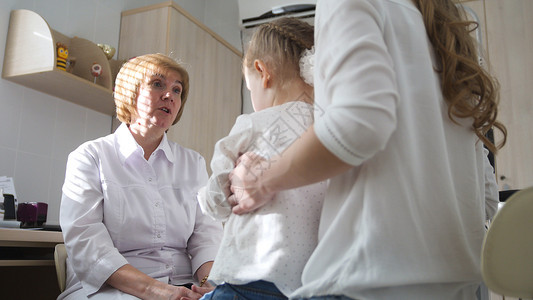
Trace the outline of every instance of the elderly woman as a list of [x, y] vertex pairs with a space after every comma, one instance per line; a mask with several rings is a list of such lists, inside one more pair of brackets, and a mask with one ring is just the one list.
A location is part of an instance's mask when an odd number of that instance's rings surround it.
[[204, 293], [212, 289], [206, 281], [222, 235], [222, 226], [202, 214], [197, 202], [197, 191], [207, 180], [206, 164], [203, 157], [193, 150], [185, 148], [167, 139], [166, 131], [181, 118], [189, 87], [188, 73], [182, 66], [170, 58], [160, 54], [149, 54], [134, 58], [123, 65], [116, 79], [115, 100], [118, 118], [122, 123], [115, 133], [83, 144], [69, 155], [67, 165], [60, 212], [60, 221], [68, 254], [66, 290], [57, 299], [178, 299], [182, 297], [197, 299]]

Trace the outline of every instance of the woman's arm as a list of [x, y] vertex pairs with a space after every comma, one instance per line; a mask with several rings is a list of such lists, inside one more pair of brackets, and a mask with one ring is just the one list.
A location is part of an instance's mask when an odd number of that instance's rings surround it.
[[[191, 290], [199, 294], [204, 295], [204, 294], [212, 291], [215, 287], [211, 285], [208, 281], [208, 279], [211, 269], [213, 265], [213, 261], [209, 261], [209, 262], [204, 263], [196, 272], [194, 276], [196, 276], [195, 277], [199, 283], [199, 285], [192, 285]], [[181, 300], [186, 299], [190, 299], [188, 298], [184, 298]]]
[[202, 265], [196, 272], [194, 276], [200, 284], [199, 285], [203, 287], [208, 287], [212, 285], [207, 282], [213, 263], [213, 261], [210, 261], [203, 264]]
[[142, 299], [166, 299], [181, 299], [181, 297], [187, 297], [193, 299], [199, 299], [202, 295], [184, 287], [180, 287], [167, 284], [150, 277], [132, 266], [128, 264], [123, 266], [116, 271], [107, 279], [106, 283], [115, 288], [120, 290], [125, 293], [130, 294]]
[[238, 165], [230, 175], [232, 195], [229, 202], [234, 204], [233, 213], [240, 214], [250, 212], [260, 207], [272, 199], [275, 194], [279, 191], [319, 182], [340, 174], [354, 167], [341, 160], [327, 149], [316, 136], [313, 125], [285, 151], [279, 156], [268, 161], [259, 158], [251, 153], [247, 153], [238, 160]]
[[327, 13], [317, 13], [315, 32], [315, 117], [315, 123], [305, 134], [276, 159], [268, 162], [250, 159], [249, 155], [242, 158], [239, 165], [231, 175], [233, 198], [234, 212], [238, 214], [254, 210], [269, 200], [278, 191], [316, 182], [336, 176], [355, 166], [359, 166], [385, 148], [397, 125], [396, 115], [398, 98], [396, 79], [391, 57], [384, 39], [378, 4], [373, 1], [323, 1], [318, 7], [331, 6]]
[[66, 172], [60, 211], [60, 222], [68, 255], [77, 278], [81, 281], [84, 289], [90, 295], [97, 292], [113, 272], [128, 262], [115, 247], [111, 237], [103, 221], [104, 207], [102, 186], [100, 180], [100, 157], [92, 144], [85, 144], [70, 154], [67, 161]]
[[218, 251], [223, 233], [223, 228], [221, 223], [213, 220], [210, 217], [203, 215], [198, 205], [196, 210], [196, 214], [194, 218], [195, 222], [193, 234], [189, 238], [187, 245], [187, 251], [191, 258], [192, 269], [197, 282], [200, 283], [205, 276], [209, 274], [214, 259]]

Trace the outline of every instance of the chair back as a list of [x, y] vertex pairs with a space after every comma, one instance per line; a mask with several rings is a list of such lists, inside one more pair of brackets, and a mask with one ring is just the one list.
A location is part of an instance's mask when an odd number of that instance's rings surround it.
[[63, 292], [65, 288], [66, 282], [66, 264], [67, 254], [66, 249], [64, 244], [57, 244], [55, 247], [54, 256], [57, 278], [59, 286], [60, 291]]
[[519, 298], [533, 298], [533, 186], [514, 193], [497, 212], [492, 221], [484, 239], [481, 262], [482, 274], [485, 283], [490, 290], [501, 295]]

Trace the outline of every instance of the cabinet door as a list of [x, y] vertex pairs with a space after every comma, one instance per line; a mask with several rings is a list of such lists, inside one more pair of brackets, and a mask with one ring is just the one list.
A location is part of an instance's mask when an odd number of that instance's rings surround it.
[[236, 118], [241, 112], [241, 97], [240, 93], [241, 75], [241, 61], [240, 57], [216, 39], [209, 33], [176, 10], [171, 10], [169, 51], [182, 60], [187, 68], [190, 76], [190, 92], [181, 121], [169, 130], [169, 137], [177, 142], [200, 152], [209, 164], [212, 157], [214, 145], [221, 138], [228, 134]]
[[498, 0], [485, 0], [488, 41], [488, 52], [493, 74], [498, 78], [501, 87], [499, 119], [504, 123], [508, 131], [508, 138], [507, 143], [500, 151], [496, 157], [496, 164], [500, 189], [521, 189], [533, 185], [533, 95], [533, 21], [530, 16], [533, 11], [533, 1], [527, 0], [502, 1]]
[[[486, 28], [485, 11], [484, 0], [471, 0], [467, 1], [462, 1], [460, 3], [465, 10], [466, 16], [469, 20], [478, 22], [478, 28], [471, 33], [475, 37], [479, 44], [479, 53], [481, 57], [482, 65], [487, 58], [487, 47], [488, 49]], [[485, 67], [490, 68], [486, 64]]]
[[166, 53], [167, 35], [166, 37], [168, 14], [168, 8], [158, 8], [151, 10], [141, 11], [137, 13], [122, 16], [119, 42], [118, 57], [121, 59], [128, 59], [137, 56], [150, 53]]

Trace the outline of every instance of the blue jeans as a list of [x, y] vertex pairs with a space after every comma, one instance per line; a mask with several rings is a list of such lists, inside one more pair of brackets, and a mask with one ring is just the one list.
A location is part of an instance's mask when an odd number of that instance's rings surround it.
[[297, 298], [293, 300], [352, 300], [354, 299], [344, 296], [313, 296], [315, 297], [307, 298]]
[[243, 285], [223, 284], [218, 286], [211, 292], [204, 295], [201, 300], [273, 300], [287, 299], [287, 297], [281, 293], [277, 287], [273, 283], [266, 281], [255, 281]]

